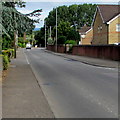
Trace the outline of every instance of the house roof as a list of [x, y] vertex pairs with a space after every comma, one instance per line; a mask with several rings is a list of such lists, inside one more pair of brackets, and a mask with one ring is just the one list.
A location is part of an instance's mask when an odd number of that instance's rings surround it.
[[98, 9], [101, 15], [102, 19], [104, 23], [108, 22], [119, 14], [120, 14], [120, 8], [119, 10], [120, 5], [98, 5]]
[[89, 27], [85, 25], [86, 26], [81, 27], [81, 29], [79, 31], [80, 34], [85, 34], [92, 28], [90, 27]]

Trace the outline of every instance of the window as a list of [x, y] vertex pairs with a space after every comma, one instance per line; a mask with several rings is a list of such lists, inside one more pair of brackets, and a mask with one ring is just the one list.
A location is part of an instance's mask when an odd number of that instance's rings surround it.
[[102, 32], [102, 25], [100, 26], [98, 26], [98, 34], [101, 30]]
[[116, 24], [116, 31], [119, 32], [120, 32], [120, 24]]

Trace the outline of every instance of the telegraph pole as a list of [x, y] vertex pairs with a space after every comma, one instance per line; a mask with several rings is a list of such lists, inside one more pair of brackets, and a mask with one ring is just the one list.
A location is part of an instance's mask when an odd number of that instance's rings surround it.
[[[14, 14], [14, 25], [15, 23], [14, 32], [14, 58], [16, 58], [16, 17], [14, 12], [13, 16]], [[14, 4], [15, 2], [15, 0], [14, 0]]]
[[51, 37], [51, 25], [50, 27], [50, 39]]
[[46, 48], [46, 21], [44, 21], [45, 27], [45, 50]]
[[56, 9], [56, 53], [57, 51], [57, 7]]
[[[14, 21], [15, 25], [14, 29], [15, 27], [14, 32], [14, 58], [16, 58], [17, 54], [16, 56], [16, 52], [18, 43], [18, 33], [16, 20], [16, 13], [14, 13]], [[15, 3], [15, 0], [14, 1]]]

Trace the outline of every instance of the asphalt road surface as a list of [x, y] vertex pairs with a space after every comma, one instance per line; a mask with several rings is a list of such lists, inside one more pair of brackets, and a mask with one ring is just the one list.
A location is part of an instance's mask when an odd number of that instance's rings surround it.
[[88, 65], [80, 62], [69, 59], [59, 56], [48, 53], [41, 49], [34, 49], [30, 50], [24, 50], [25, 56], [26, 54], [26, 59], [31, 66], [34, 73], [44, 93], [53, 112], [56, 118], [117, 118], [118, 116], [118, 72], [117, 68], [115, 69], [105, 68]]

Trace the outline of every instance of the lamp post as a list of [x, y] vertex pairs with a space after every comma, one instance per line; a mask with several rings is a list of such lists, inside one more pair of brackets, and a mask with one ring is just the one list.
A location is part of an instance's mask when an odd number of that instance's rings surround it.
[[57, 7], [56, 9], [56, 53], [57, 51]]

